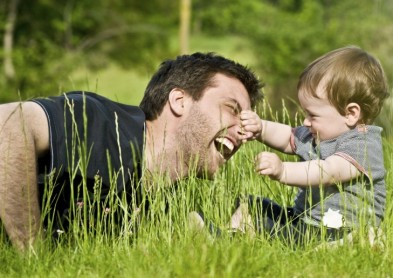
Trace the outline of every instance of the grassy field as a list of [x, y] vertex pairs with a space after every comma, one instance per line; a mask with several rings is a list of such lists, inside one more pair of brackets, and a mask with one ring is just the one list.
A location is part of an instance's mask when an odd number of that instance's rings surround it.
[[[130, 232], [114, 236], [101, 229], [101, 233], [93, 233], [97, 226], [86, 229], [79, 221], [68, 235], [63, 234], [58, 243], [54, 244], [50, 241], [44, 241], [32, 252], [22, 255], [15, 252], [4, 238], [0, 242], [0, 277], [390, 277], [393, 270], [393, 253], [391, 189], [392, 180], [391, 170], [393, 143], [385, 143], [387, 169], [388, 199], [386, 218], [383, 224], [383, 230], [387, 239], [382, 241], [384, 246], [370, 247], [364, 238], [360, 237], [353, 243], [334, 248], [317, 249], [315, 242], [311, 241], [303, 247], [295, 250], [279, 240], [270, 240], [264, 233], [253, 237], [247, 235], [226, 233], [225, 227], [230, 217], [235, 198], [241, 194], [250, 193], [269, 196], [281, 203], [291, 201], [295, 190], [261, 178], [254, 173], [250, 159], [265, 147], [252, 143], [241, 149], [219, 174], [214, 182], [203, 181], [194, 178], [181, 182], [176, 190], [159, 183], [156, 197], [152, 199], [152, 213], [142, 219], [138, 235]], [[220, 237], [213, 237], [206, 228], [199, 232], [189, 225], [188, 212], [202, 208], [206, 217], [224, 230]], [[165, 202], [169, 203], [169, 209], [165, 211]]]
[[[315, 248], [319, 245], [312, 241], [299, 248], [295, 249], [279, 240], [270, 240], [264, 233], [253, 237], [246, 234], [233, 234], [226, 231], [236, 198], [242, 195], [253, 194], [270, 197], [282, 204], [292, 204], [296, 190], [261, 177], [255, 174], [252, 161], [256, 154], [267, 148], [263, 145], [252, 142], [243, 147], [239, 151], [218, 174], [214, 181], [200, 180], [192, 177], [179, 183], [176, 188], [168, 186], [157, 178], [154, 194], [147, 194], [151, 201], [150, 213], [139, 220], [139, 228], [136, 232], [132, 226], [121, 227], [115, 235], [105, 228], [111, 223], [110, 216], [103, 213], [97, 222], [88, 224], [79, 219], [75, 220], [69, 233], [61, 234], [58, 243], [47, 239], [40, 242], [34, 251], [23, 254], [17, 253], [10, 245], [5, 236], [4, 231], [0, 231], [0, 277], [391, 277], [393, 272], [393, 224], [392, 185], [393, 141], [384, 140], [386, 170], [387, 197], [386, 218], [382, 227], [385, 237], [378, 246], [371, 246], [367, 243], [366, 236], [360, 234], [352, 244], [347, 243], [336, 248]], [[98, 92], [114, 100], [130, 104], [138, 104], [149, 77], [111, 66], [104, 71], [92, 73], [82, 68], [71, 77], [69, 89], [89, 90]], [[245, 54], [247, 46], [244, 41], [233, 38], [225, 38], [225, 44], [230, 44], [232, 48], [223, 47], [222, 40], [219, 44], [213, 40], [192, 42], [192, 51], [214, 51], [232, 58], [242, 63], [252, 65], [252, 57]], [[188, 218], [189, 212], [202, 209], [206, 217], [223, 230], [220, 237], [211, 236], [207, 228], [198, 231], [191, 226]]]
[[[267, 148], [263, 145], [255, 142], [247, 143], [221, 170], [214, 181], [199, 180], [192, 176], [174, 186], [168, 186], [158, 176], [155, 182], [153, 191], [146, 192], [146, 198], [151, 202], [149, 212], [143, 217], [137, 217], [133, 213], [127, 214], [128, 221], [115, 232], [111, 231], [111, 215], [102, 211], [95, 222], [85, 222], [82, 216], [85, 211], [87, 216], [91, 212], [74, 206], [75, 219], [68, 233], [60, 234], [58, 241], [54, 242], [48, 238], [40, 242], [33, 251], [23, 254], [17, 253], [5, 238], [4, 231], [0, 233], [0, 277], [390, 277], [393, 272], [393, 207], [391, 203], [393, 178], [391, 170], [393, 159], [393, 143], [385, 140], [384, 143], [387, 174], [386, 181], [388, 192], [387, 197], [386, 218], [382, 227], [385, 237], [380, 240], [378, 245], [370, 246], [365, 235], [360, 231], [354, 241], [334, 248], [324, 248], [312, 239], [302, 247], [294, 248], [277, 239], [271, 240], [266, 234], [259, 234], [254, 237], [247, 234], [229, 232], [226, 228], [234, 207], [235, 199], [241, 195], [254, 194], [273, 198], [280, 204], [292, 204], [296, 190], [258, 176], [254, 171], [252, 160], [257, 153]], [[201, 230], [191, 225], [188, 217], [190, 211], [203, 211], [206, 218], [222, 229], [221, 236], [214, 236], [205, 228]], [[139, 222], [137, 231], [132, 225]], [[118, 202], [118, 209], [122, 210], [122, 203]], [[292, 159], [288, 155], [283, 159]]]
[[[93, 91], [117, 101], [133, 105], [138, 105], [142, 98], [145, 88], [153, 73], [154, 72], [136, 72], [131, 69], [127, 70], [114, 65], [110, 65], [104, 69], [97, 71], [92, 71], [87, 69], [82, 66], [75, 71], [63, 85], [63, 91], [76, 90], [80, 90]], [[247, 49], [248, 45], [246, 40], [240, 38], [227, 36], [217, 39], [206, 38], [199, 36], [195, 36], [190, 43], [191, 47], [190, 52], [215, 52], [219, 54], [230, 58], [240, 63], [247, 65], [251, 67], [254, 60], [252, 54]], [[172, 45], [176, 45], [175, 40]], [[157, 67], [160, 65], [157, 62]]]

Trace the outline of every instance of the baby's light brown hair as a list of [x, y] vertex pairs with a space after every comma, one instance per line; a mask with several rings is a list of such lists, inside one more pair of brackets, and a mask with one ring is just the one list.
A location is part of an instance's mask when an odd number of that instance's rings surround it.
[[341, 115], [345, 115], [345, 109], [348, 104], [353, 102], [358, 104], [361, 109], [361, 121], [365, 124], [371, 124], [380, 112], [382, 108], [384, 100], [389, 96], [387, 80], [381, 64], [375, 57], [358, 47], [354, 46], [349, 46], [334, 50], [318, 58], [306, 67], [300, 76], [297, 88], [298, 92], [303, 92], [317, 98], [321, 98], [317, 94], [317, 87], [322, 84], [328, 100], [337, 110]]

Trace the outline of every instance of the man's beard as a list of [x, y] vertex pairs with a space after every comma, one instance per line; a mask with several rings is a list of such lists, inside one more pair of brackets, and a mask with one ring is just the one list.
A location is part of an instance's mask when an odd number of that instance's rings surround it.
[[179, 127], [176, 138], [178, 138], [177, 151], [177, 162], [178, 167], [184, 167], [177, 170], [184, 175], [193, 175], [199, 177], [209, 177], [213, 174], [209, 172], [211, 165], [211, 161], [209, 161], [209, 143], [212, 138], [208, 138], [209, 134], [212, 134], [212, 128], [209, 123], [209, 118], [201, 112], [198, 106], [194, 105], [191, 109], [190, 114], [183, 124]]

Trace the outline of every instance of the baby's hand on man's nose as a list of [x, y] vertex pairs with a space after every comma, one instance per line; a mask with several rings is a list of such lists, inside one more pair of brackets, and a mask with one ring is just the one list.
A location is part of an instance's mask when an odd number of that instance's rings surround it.
[[240, 113], [241, 128], [241, 139], [243, 143], [244, 143], [248, 141], [254, 140], [261, 136], [262, 128], [262, 124], [261, 120], [258, 115], [254, 111], [249, 110], [245, 110]]

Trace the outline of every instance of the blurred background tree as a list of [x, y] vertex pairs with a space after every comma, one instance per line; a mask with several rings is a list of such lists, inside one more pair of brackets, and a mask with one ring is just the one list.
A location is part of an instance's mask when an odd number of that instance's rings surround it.
[[[161, 0], [137, 1], [126, 0], [122, 1], [94, 0], [86, 0], [82, 1], [72, 0], [55, 1], [45, 0], [29, 1], [7, 0], [0, 3], [0, 16], [2, 24], [3, 50], [0, 55], [7, 62], [0, 81], [1, 87], [0, 101], [13, 100], [20, 98], [24, 99], [39, 95], [59, 94], [62, 89], [62, 84], [82, 61], [88, 68], [97, 69], [105, 67], [112, 62], [124, 67], [143, 68], [156, 67], [157, 59], [162, 59], [175, 53], [168, 53], [168, 39], [176, 27], [178, 14], [172, 11], [177, 10], [177, 2]], [[6, 65], [11, 65], [12, 71], [6, 69]]]
[[[265, 94], [273, 110], [282, 111], [283, 99], [290, 114], [296, 110], [296, 85], [299, 74], [312, 60], [330, 50], [347, 45], [357, 45], [374, 54], [381, 60], [391, 85], [393, 78], [393, 59], [389, 58], [393, 50], [393, 19], [393, 1], [389, 0], [183, 0], [176, 1], [156, 0], [143, 1], [133, 0], [64, 0], [60, 1], [40, 0], [33, 1], [8, 0], [0, 2], [0, 30], [3, 41], [0, 57], [4, 62], [3, 73], [0, 77], [0, 101], [5, 101], [57, 94], [68, 88], [70, 76], [76, 76], [82, 64], [90, 71], [109, 70], [113, 65], [129, 71], [145, 73], [146, 79], [139, 78], [143, 84], [162, 60], [189, 51], [215, 51], [247, 64], [266, 82]], [[142, 96], [143, 88], [135, 92], [128, 84], [124, 84], [124, 92]], [[239, 42], [245, 46], [233, 52], [225, 51]], [[390, 109], [385, 109], [381, 117], [390, 117], [388, 127], [392, 119]], [[114, 79], [109, 90], [116, 87]], [[190, 13], [180, 16], [181, 11]], [[180, 38], [186, 39], [182, 46]], [[185, 24], [184, 18], [190, 25]]]
[[282, 99], [287, 100], [287, 108], [293, 112], [296, 105], [296, 86], [298, 77], [307, 64], [319, 56], [333, 49], [348, 45], [357, 45], [374, 54], [380, 59], [386, 71], [389, 81], [393, 82], [393, 61], [390, 57], [393, 50], [393, 21], [391, 17], [393, 10], [393, 1], [383, 0], [280, 0], [250, 1], [234, 0], [230, 1], [222, 0], [214, 1], [214, 8], [211, 4], [207, 10], [208, 0], [199, 1], [198, 25], [202, 31], [215, 35], [222, 33], [239, 34], [250, 40], [255, 62], [253, 66], [266, 82], [266, 93], [270, 104], [276, 109], [282, 110]]

